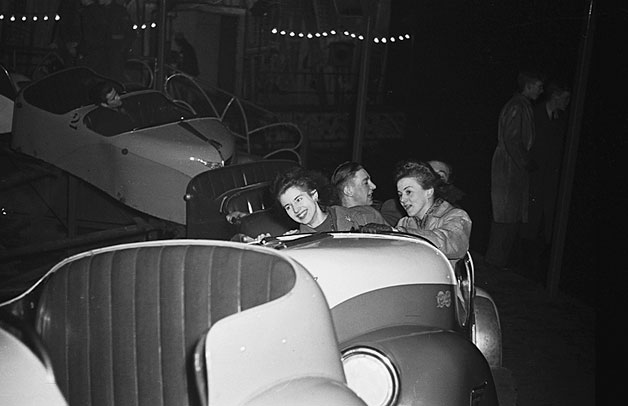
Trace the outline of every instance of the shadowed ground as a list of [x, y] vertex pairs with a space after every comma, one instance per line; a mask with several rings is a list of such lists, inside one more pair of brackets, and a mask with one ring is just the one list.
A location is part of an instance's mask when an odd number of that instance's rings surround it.
[[517, 395], [517, 406], [563, 405], [578, 406], [594, 405], [596, 400], [596, 360], [595, 337], [596, 316], [593, 308], [578, 300], [560, 293], [551, 299], [542, 285], [521, 275], [526, 269], [514, 271], [497, 270], [484, 264], [480, 255], [474, 255], [476, 270], [476, 285], [488, 291], [496, 302], [500, 315], [503, 340], [503, 366], [511, 372]]

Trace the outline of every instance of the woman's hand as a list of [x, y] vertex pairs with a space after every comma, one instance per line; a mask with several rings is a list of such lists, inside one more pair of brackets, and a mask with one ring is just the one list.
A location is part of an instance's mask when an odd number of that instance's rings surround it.
[[384, 224], [372, 223], [368, 223], [368, 224], [361, 226], [360, 225], [359, 231], [363, 233], [372, 233], [387, 232], [391, 232], [396, 231], [392, 226]]
[[230, 240], [235, 241], [237, 241], [247, 243], [261, 243], [263, 239], [267, 238], [272, 236], [268, 233], [263, 233], [254, 238], [244, 234], [240, 233], [238, 233]]
[[226, 215], [226, 221], [231, 224], [235, 224], [239, 222], [240, 219], [248, 215], [249, 214], [239, 211], [234, 211]]

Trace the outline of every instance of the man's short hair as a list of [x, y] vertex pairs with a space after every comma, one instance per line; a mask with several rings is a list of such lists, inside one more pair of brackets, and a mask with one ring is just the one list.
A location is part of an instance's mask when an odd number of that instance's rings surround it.
[[517, 82], [519, 91], [523, 91], [527, 85], [536, 83], [538, 81], [544, 82], [543, 75], [537, 72], [531, 71], [520, 71], [517, 78]]
[[546, 87], [545, 89], [546, 97], [550, 98], [553, 96], [557, 96], [561, 95], [566, 92], [570, 93], [570, 89], [566, 86], [560, 83], [556, 82], [550, 82]]
[[343, 188], [350, 179], [352, 179], [359, 170], [363, 169], [362, 165], [356, 162], [350, 161], [346, 161], [338, 166], [334, 171], [331, 177], [331, 182], [337, 189], [340, 194]]

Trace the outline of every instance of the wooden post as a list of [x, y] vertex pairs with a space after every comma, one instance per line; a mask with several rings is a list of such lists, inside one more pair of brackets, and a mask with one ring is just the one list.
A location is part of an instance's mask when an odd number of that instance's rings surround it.
[[154, 86], [155, 90], [162, 91], [164, 90], [164, 83], [165, 77], [164, 73], [165, 59], [165, 41], [167, 28], [166, 23], [166, 0], [160, 0], [159, 7], [159, 23], [157, 29], [158, 34], [157, 49], [157, 60], [155, 72], [155, 82]]
[[560, 275], [571, 197], [579, 139], [583, 108], [585, 97], [595, 25], [595, 15], [594, 0], [589, 0], [585, 18], [578, 65], [575, 76], [575, 83], [567, 130], [567, 141], [563, 159], [554, 226], [554, 232], [552, 238], [547, 284], [547, 289], [550, 297], [554, 297], [558, 291], [560, 279]]
[[371, 19], [370, 15], [366, 16], [366, 28], [365, 37], [362, 45], [361, 62], [359, 77], [359, 84], [356, 105], [356, 112], [353, 144], [352, 161], [361, 162], [362, 156], [362, 146], [364, 134], [367, 98], [368, 94], [368, 84], [371, 37], [370, 29]]

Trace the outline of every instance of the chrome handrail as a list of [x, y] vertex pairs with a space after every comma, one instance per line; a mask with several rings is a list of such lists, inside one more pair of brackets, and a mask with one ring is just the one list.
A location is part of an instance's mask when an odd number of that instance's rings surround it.
[[[245, 141], [247, 153], [251, 153], [252, 143], [252, 137], [269, 129], [282, 127], [296, 130], [297, 138], [293, 146], [280, 148], [269, 152], [263, 155], [262, 158], [266, 159], [284, 152], [290, 153], [294, 155], [298, 163], [302, 165], [302, 160], [299, 150], [303, 143], [303, 134], [296, 124], [289, 122], [278, 122], [265, 125], [251, 129], [248, 115], [241, 99], [236, 96], [225, 91], [214, 87], [182, 72], [173, 67], [167, 66], [174, 72], [166, 77], [164, 89], [168, 96], [174, 99], [173, 95], [169, 93], [169, 83], [176, 78], [183, 78], [190, 82], [203, 96], [217, 117], [225, 124], [226, 117], [232, 106], [236, 106], [242, 119], [243, 130], [244, 134], [240, 134], [231, 127], [230, 130], [234, 136]], [[229, 97], [228, 101], [220, 113], [208, 94], [207, 88]], [[277, 117], [275, 114], [252, 103], [245, 102], [262, 113], [267, 116]]]

